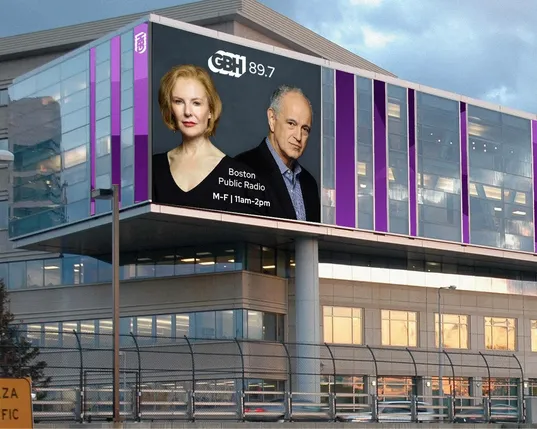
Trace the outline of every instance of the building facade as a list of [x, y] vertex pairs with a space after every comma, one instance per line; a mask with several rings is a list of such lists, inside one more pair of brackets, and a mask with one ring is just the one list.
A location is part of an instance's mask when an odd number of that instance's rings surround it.
[[[279, 343], [320, 344], [300, 365], [294, 389], [306, 392], [337, 388], [366, 394], [374, 387], [380, 396], [391, 397], [438, 392], [438, 356], [433, 352], [439, 348], [439, 315], [446, 366], [442, 389], [460, 396], [500, 396], [514, 402], [537, 386], [537, 280], [534, 267], [537, 240], [535, 218], [537, 116], [407, 82], [349, 53], [254, 2], [207, 1], [162, 11], [160, 15], [204, 25], [206, 29], [155, 16], [130, 16], [71, 28], [72, 41], [60, 42], [63, 29], [15, 37], [3, 43], [1, 82], [10, 87], [0, 91], [6, 106], [0, 108], [0, 136], [3, 145], [15, 154], [13, 169], [3, 176], [4, 232], [0, 271], [10, 291], [11, 307], [28, 338], [41, 347], [74, 347], [73, 331], [83, 334], [85, 345], [96, 346], [111, 332], [109, 226], [111, 202], [92, 200], [89, 189], [121, 185], [121, 332], [142, 337], [142, 347], [183, 346], [184, 337], [220, 340], [244, 339], [273, 345], [273, 355], [281, 352]], [[150, 202], [139, 162], [146, 148], [140, 141], [140, 117], [149, 117], [147, 103], [139, 102], [142, 92], [133, 38], [152, 22], [319, 65], [322, 69], [322, 133], [321, 184], [322, 224], [285, 222], [189, 209], [165, 208]], [[283, 362], [249, 367], [250, 380], [278, 389], [288, 380]], [[14, 43], [56, 37], [40, 54]], [[282, 21], [281, 35], [262, 26], [265, 15]], [[203, 10], [228, 7], [217, 19]], [[379, 361], [374, 369], [366, 351]], [[325, 363], [337, 361], [337, 370]]]

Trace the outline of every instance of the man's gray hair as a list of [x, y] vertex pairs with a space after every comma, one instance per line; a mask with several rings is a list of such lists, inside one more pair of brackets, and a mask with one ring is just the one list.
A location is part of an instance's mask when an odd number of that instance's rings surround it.
[[313, 116], [313, 111], [312, 107], [311, 102], [308, 98], [299, 87], [287, 85], [284, 84], [279, 86], [272, 94], [270, 100], [270, 104], [269, 108], [273, 110], [277, 115], [280, 111], [281, 105], [281, 101], [284, 96], [289, 93], [297, 93], [303, 96], [307, 101], [310, 107]]

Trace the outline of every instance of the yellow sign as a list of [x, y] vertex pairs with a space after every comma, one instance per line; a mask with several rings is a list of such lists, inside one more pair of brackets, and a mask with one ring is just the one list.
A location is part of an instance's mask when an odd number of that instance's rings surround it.
[[31, 390], [31, 379], [27, 378], [0, 378], [0, 429], [33, 429], [33, 420]]

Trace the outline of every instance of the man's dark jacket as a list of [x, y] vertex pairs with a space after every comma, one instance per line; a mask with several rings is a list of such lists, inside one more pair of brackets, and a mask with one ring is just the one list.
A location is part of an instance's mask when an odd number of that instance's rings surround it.
[[[262, 182], [267, 187], [272, 199], [269, 216], [291, 219], [296, 219], [296, 214], [293, 204], [282, 175], [275, 160], [264, 139], [257, 147], [239, 154], [234, 158], [252, 168]], [[301, 171], [299, 178], [306, 214], [306, 220], [312, 222], [320, 222], [321, 212], [318, 184], [313, 176], [301, 165]]]

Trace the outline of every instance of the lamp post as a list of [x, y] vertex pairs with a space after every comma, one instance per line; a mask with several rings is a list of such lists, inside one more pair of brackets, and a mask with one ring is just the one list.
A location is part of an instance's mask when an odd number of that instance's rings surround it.
[[114, 184], [111, 189], [94, 189], [91, 193], [92, 198], [97, 199], [112, 200], [112, 297], [112, 311], [113, 315], [112, 319], [113, 339], [113, 422], [116, 423], [120, 422], [120, 397], [119, 393], [120, 381], [120, 337], [119, 333], [120, 313], [120, 299], [119, 266], [119, 186]]
[[438, 306], [438, 338], [439, 368], [438, 372], [439, 386], [439, 402], [443, 404], [443, 340], [443, 335], [442, 331], [443, 323], [443, 318], [441, 300], [441, 290], [455, 290], [457, 286], [451, 285], [447, 287], [442, 287], [438, 288], [437, 292], [438, 296], [437, 300]]

